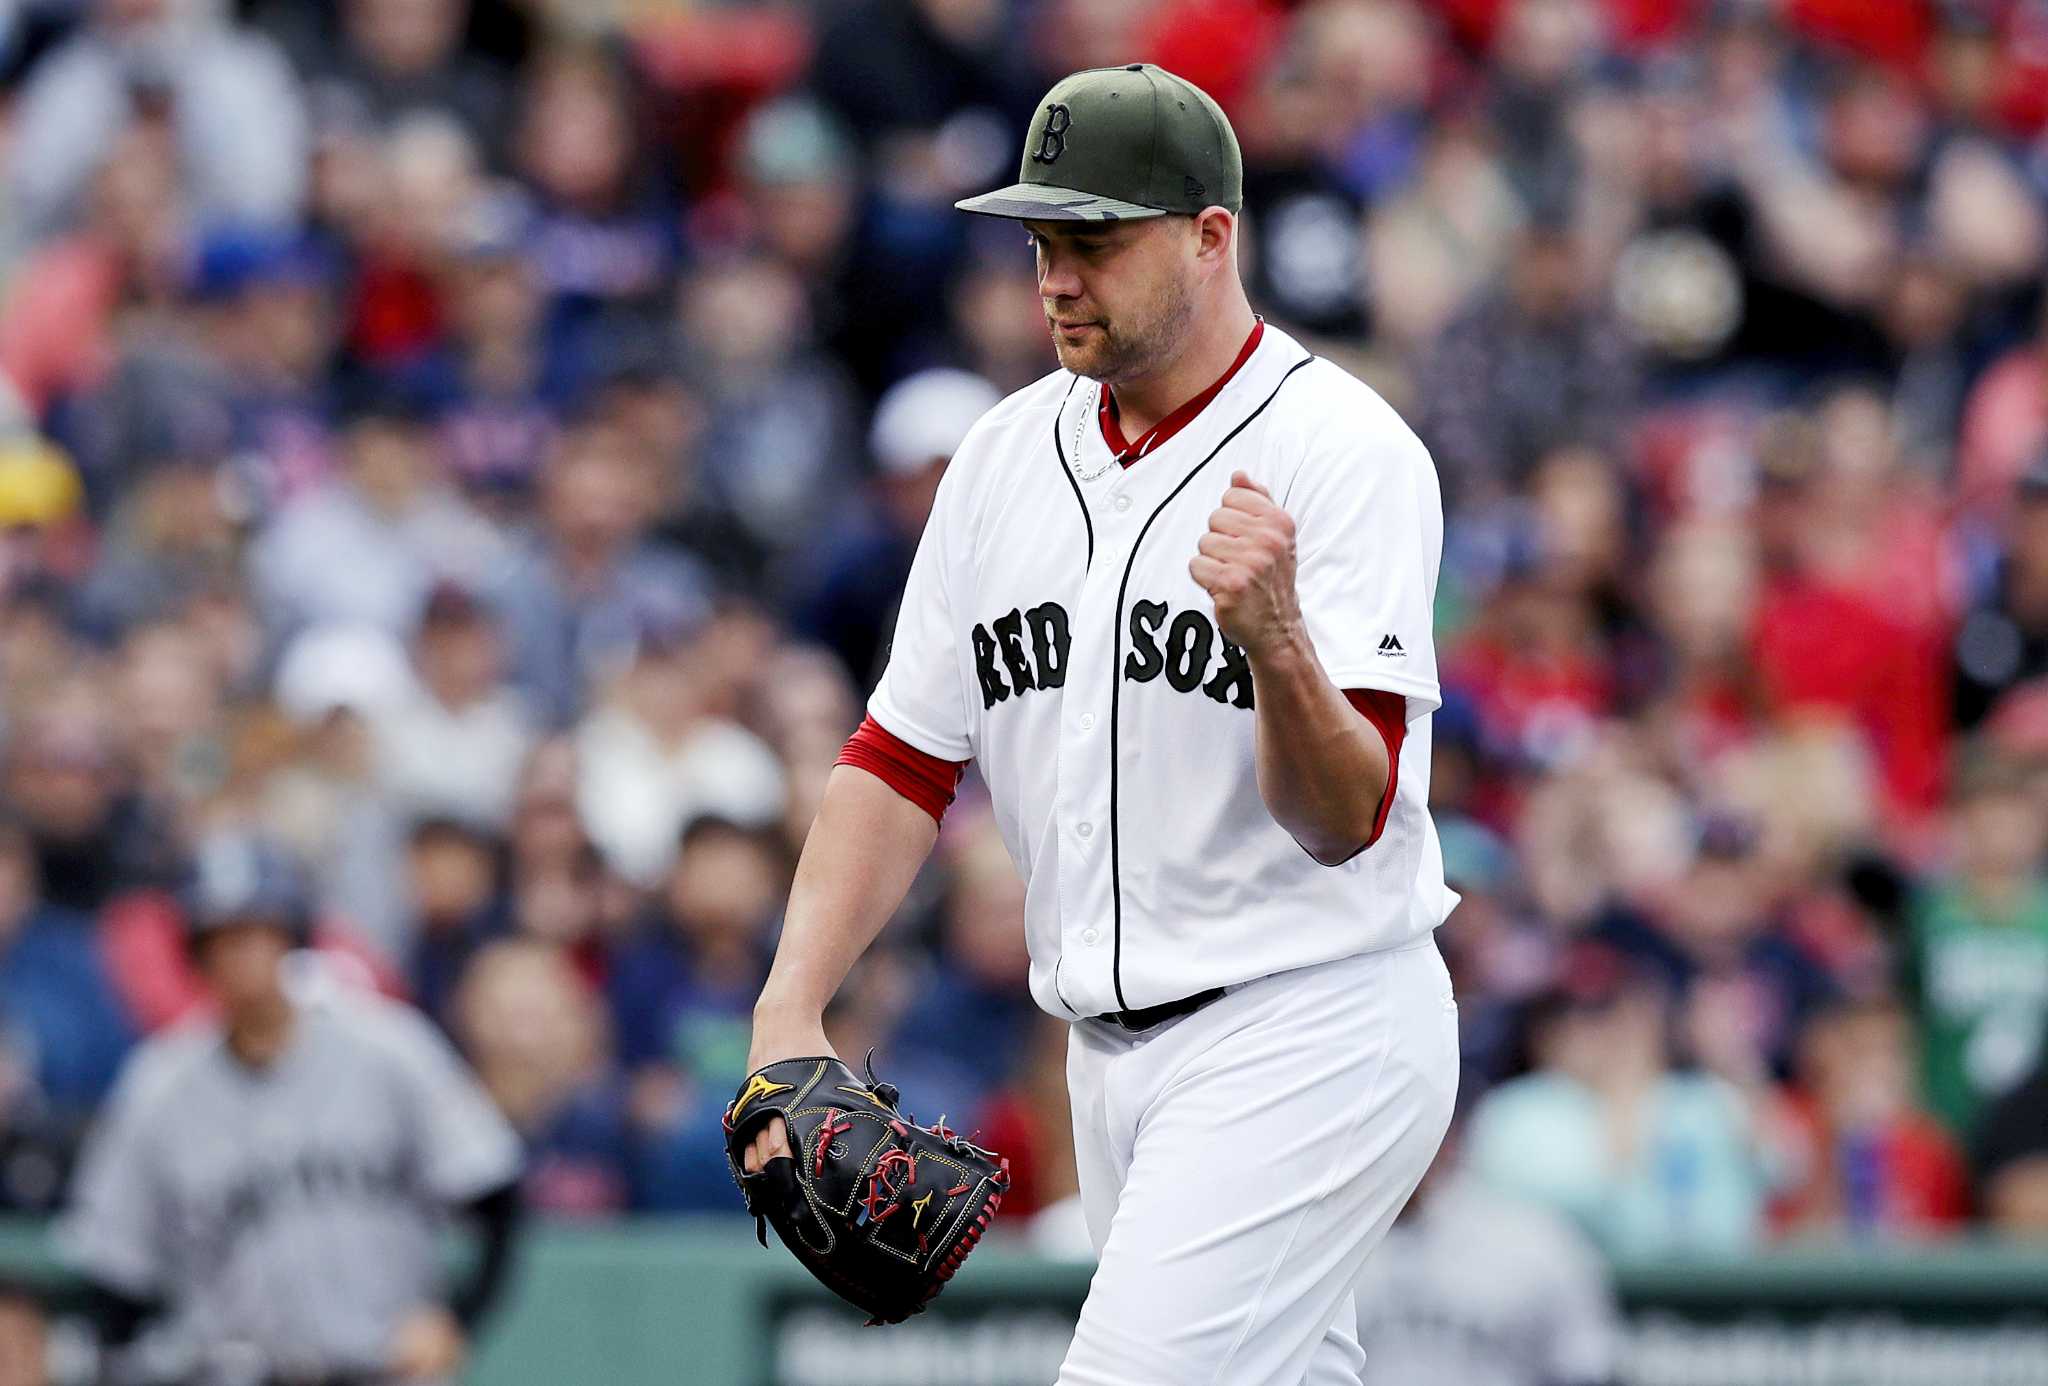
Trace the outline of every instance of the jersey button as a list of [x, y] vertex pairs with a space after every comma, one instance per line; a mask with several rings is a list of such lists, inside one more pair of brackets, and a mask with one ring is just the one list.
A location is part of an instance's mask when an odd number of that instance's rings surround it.
[[1091, 713], [1083, 713], [1079, 719], [1080, 728], [1084, 731], [1092, 731], [1096, 724], [1096, 716]]
[[1118, 494], [1113, 501], [1114, 507], [1118, 512], [1125, 512], [1129, 510], [1132, 502], [1128, 495]]
[[1092, 824], [1085, 821], [1077, 825], [1075, 830], [1078, 837], [1083, 839], [1087, 839], [1091, 837], [1094, 830]]
[[1100, 935], [1098, 930], [1091, 927], [1082, 931], [1081, 938], [1085, 944], [1094, 945], [1099, 941]]

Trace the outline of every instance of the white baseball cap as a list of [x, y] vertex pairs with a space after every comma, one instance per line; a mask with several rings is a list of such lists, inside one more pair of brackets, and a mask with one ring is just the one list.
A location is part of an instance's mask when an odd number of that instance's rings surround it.
[[277, 705], [291, 720], [302, 725], [317, 724], [334, 711], [345, 709], [370, 718], [401, 704], [416, 686], [404, 648], [393, 635], [379, 628], [363, 625], [322, 625], [304, 631], [290, 642], [280, 659], [272, 691]]
[[937, 459], [950, 459], [974, 423], [1001, 399], [994, 386], [976, 374], [961, 369], [935, 368], [912, 374], [887, 390], [877, 406], [869, 438], [871, 451], [885, 476], [907, 476], [921, 471]]

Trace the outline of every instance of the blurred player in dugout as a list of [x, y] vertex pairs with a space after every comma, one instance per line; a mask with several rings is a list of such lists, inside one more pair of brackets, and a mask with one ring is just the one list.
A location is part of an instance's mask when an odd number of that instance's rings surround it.
[[1623, 1328], [1606, 1264], [1580, 1230], [1546, 1208], [1492, 1189], [1462, 1163], [1465, 1097], [1437, 1158], [1367, 1267], [1355, 1292], [1366, 1362], [1362, 1386], [1612, 1386], [1622, 1380]]
[[[105, 1381], [120, 1386], [359, 1386], [452, 1381], [463, 1362], [471, 1331], [504, 1282], [517, 1215], [518, 1141], [456, 1054], [418, 1013], [296, 964], [292, 950], [307, 937], [308, 896], [295, 860], [259, 836], [227, 832], [201, 844], [187, 901], [194, 961], [217, 1005], [218, 1019], [181, 1026], [150, 1041], [128, 1063], [87, 1147], [57, 1244], [88, 1281], [110, 1350]], [[453, 1218], [472, 1221], [480, 1234], [480, 1254], [458, 1284], [444, 1284], [441, 1234]]]

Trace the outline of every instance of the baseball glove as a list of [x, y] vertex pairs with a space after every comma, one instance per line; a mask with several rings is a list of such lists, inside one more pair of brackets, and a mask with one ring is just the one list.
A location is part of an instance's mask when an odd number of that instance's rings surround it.
[[[940, 1124], [921, 1128], [899, 1110], [899, 1091], [874, 1078], [871, 1053], [864, 1083], [838, 1058], [797, 1058], [771, 1064], [750, 1076], [723, 1117], [728, 1161], [765, 1247], [768, 1223], [817, 1280], [871, 1316], [870, 1325], [895, 1323], [921, 1311], [954, 1274], [988, 1227], [1010, 1185], [1008, 1161], [963, 1140]], [[752, 1140], [768, 1119], [784, 1118], [794, 1159], [776, 1158], [757, 1174], [746, 1174], [742, 1160]]]

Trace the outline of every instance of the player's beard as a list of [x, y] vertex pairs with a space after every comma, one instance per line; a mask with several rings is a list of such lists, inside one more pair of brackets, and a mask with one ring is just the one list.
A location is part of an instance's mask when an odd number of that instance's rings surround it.
[[1079, 375], [1114, 385], [1151, 376], [1167, 368], [1177, 358], [1188, 337], [1196, 306], [1188, 281], [1180, 275], [1166, 276], [1148, 304], [1097, 319], [1098, 331], [1080, 343], [1065, 343], [1048, 313], [1055, 351], [1062, 367]]

